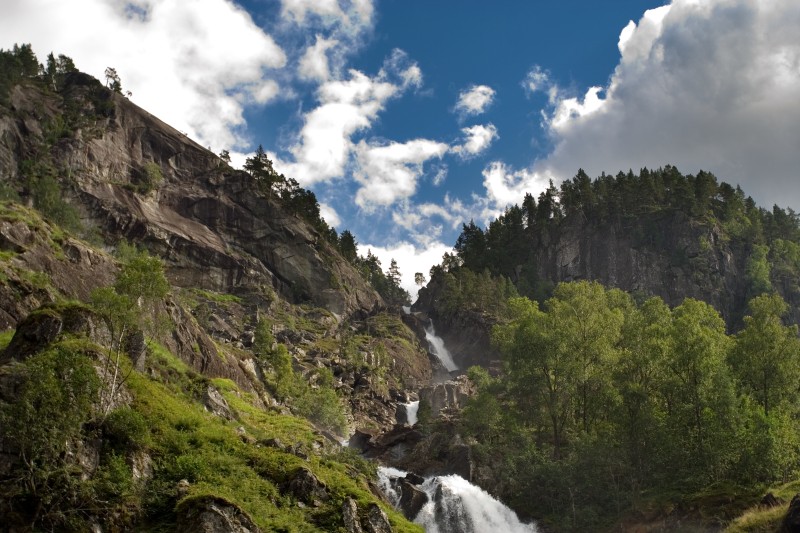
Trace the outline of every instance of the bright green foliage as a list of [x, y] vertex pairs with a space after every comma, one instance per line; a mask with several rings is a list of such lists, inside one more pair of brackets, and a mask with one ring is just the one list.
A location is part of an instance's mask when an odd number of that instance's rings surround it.
[[710, 479], [700, 481], [711, 482], [726, 468], [727, 454], [733, 451], [735, 398], [726, 360], [730, 342], [725, 333], [725, 324], [717, 312], [706, 303], [687, 298], [683, 304], [675, 309], [670, 333], [672, 346], [666, 361], [669, 370], [666, 377], [665, 392], [673, 407], [669, 414], [668, 426], [675, 433], [670, 437], [679, 444], [674, 451], [678, 453], [682, 465], [696, 465], [693, 469]]
[[[787, 479], [800, 467], [800, 429], [796, 397], [798, 342], [796, 329], [783, 326], [780, 318], [787, 308], [777, 295], [754, 298], [745, 329], [734, 338], [725, 334], [725, 325], [718, 313], [707, 304], [689, 298], [672, 311], [657, 297], [636, 305], [627, 294], [584, 281], [558, 285], [543, 307], [526, 298], [512, 298], [507, 305], [508, 320], [496, 326], [492, 338], [504, 357], [504, 373], [495, 379], [476, 369], [469, 372], [480, 391], [464, 411], [461, 430], [476, 439], [474, 458], [505, 481], [496, 490], [521, 513], [552, 520], [568, 529], [595, 530], [641, 500], [672, 491], [682, 494], [712, 492], [723, 486], [743, 486], [745, 493], [758, 484]], [[535, 490], [537, 498], [520, 497]]]
[[162, 184], [164, 177], [160, 166], [155, 161], [148, 161], [136, 175], [135, 183], [134, 183], [136, 191], [144, 195], [148, 194], [156, 189]]
[[82, 506], [87, 488], [75, 475], [76, 465], [71, 461], [65, 461], [63, 455], [66, 444], [73, 444], [92, 415], [92, 404], [98, 391], [99, 381], [91, 362], [86, 356], [67, 347], [59, 346], [31, 358], [11, 370], [20, 381], [20, 390], [13, 403], [0, 403], [0, 429], [16, 451], [20, 462], [11, 476], [12, 492], [9, 496], [12, 501], [34, 503], [35, 512], [33, 522], [42, 524], [48, 529], [68, 528], [74, 517], [71, 510]]
[[169, 291], [169, 284], [164, 275], [163, 264], [159, 258], [151, 256], [145, 251], [141, 251], [126, 261], [114, 284], [114, 288], [118, 293], [143, 302], [151, 302], [165, 297]]
[[746, 389], [758, 402], [768, 417], [772, 408], [779, 408], [787, 402], [796, 402], [797, 383], [800, 378], [800, 341], [798, 335], [797, 326], [784, 326], [782, 319], [788, 309], [787, 304], [776, 294], [759, 296], [750, 301], [750, 316], [745, 317], [745, 328], [735, 336], [736, 345], [731, 355], [731, 362], [734, 372]]
[[762, 245], [755, 245], [749, 258], [748, 258], [745, 270], [745, 274], [748, 284], [748, 295], [752, 297], [772, 291], [772, 287], [770, 279], [770, 266], [767, 259], [769, 251], [769, 247]]

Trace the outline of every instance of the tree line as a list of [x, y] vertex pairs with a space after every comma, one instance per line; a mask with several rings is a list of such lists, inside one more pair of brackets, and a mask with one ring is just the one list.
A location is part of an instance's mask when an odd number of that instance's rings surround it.
[[713, 174], [701, 170], [697, 175], [681, 174], [676, 167], [668, 165], [655, 170], [644, 168], [637, 174], [620, 172], [615, 176], [604, 174], [593, 180], [582, 170], [557, 188], [552, 184], [536, 198], [528, 192], [520, 205], [513, 205], [484, 229], [471, 221], [465, 224], [455, 244], [455, 257], [446, 257], [442, 266], [463, 266], [477, 273], [487, 269], [492, 276], [505, 276], [512, 280], [521, 294], [543, 301], [553, 288], [547, 280], [537, 279], [535, 264], [539, 250], [566, 224], [579, 219], [588, 226], [613, 225], [630, 235], [636, 246], [660, 247], [665, 233], [664, 216], [678, 214], [691, 223], [717, 227], [733, 249], [757, 261], [760, 255], [767, 265], [755, 265], [751, 272], [763, 278], [747, 281], [762, 288], [750, 290], [750, 297], [770, 288], [772, 283], [795, 292], [800, 271], [800, 216], [792, 210], [775, 206], [770, 210], [759, 207], [739, 188], [718, 180]]

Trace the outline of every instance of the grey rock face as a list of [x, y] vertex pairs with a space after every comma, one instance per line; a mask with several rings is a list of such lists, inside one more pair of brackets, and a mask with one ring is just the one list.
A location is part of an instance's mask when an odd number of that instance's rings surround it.
[[233, 504], [220, 498], [210, 496], [194, 500], [187, 505], [179, 506], [176, 532], [181, 533], [257, 533], [261, 531], [246, 513]]

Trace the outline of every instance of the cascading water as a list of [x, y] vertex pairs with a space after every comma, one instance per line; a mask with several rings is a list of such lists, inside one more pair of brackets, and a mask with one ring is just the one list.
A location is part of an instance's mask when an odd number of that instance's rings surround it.
[[[457, 475], [429, 477], [418, 488], [426, 493], [428, 500], [414, 518], [414, 522], [423, 526], [428, 533], [537, 533], [537, 528], [532, 524], [522, 524], [513, 511], [481, 489]], [[398, 507], [402, 496], [391, 479], [405, 478], [406, 473], [397, 469], [382, 467], [378, 469], [380, 486], [392, 504]]]
[[436, 335], [432, 321], [431, 321], [425, 329], [425, 335], [432, 352], [440, 361], [449, 373], [455, 370], [458, 370], [458, 366], [454, 362], [451, 355], [445, 346], [442, 338]]
[[406, 422], [409, 426], [413, 426], [417, 423], [418, 417], [419, 401], [415, 401], [408, 403], [404, 404], [406, 412]]

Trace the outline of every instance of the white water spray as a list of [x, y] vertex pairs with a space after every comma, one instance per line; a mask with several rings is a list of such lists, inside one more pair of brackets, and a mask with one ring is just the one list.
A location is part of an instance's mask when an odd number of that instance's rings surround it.
[[428, 327], [425, 328], [426, 339], [430, 346], [432, 352], [440, 361], [449, 373], [458, 369], [458, 367], [454, 362], [451, 355], [445, 346], [442, 338], [436, 335], [432, 321], [431, 321]]
[[406, 412], [406, 416], [407, 424], [413, 427], [417, 423], [418, 419], [419, 401], [416, 401], [404, 404]]
[[[521, 523], [513, 511], [481, 489], [457, 475], [429, 477], [419, 488], [427, 494], [429, 500], [421, 509], [413, 521], [423, 526], [428, 533], [534, 533], [538, 531], [535, 525]], [[378, 468], [380, 486], [392, 504], [397, 506], [402, 495], [392, 486], [391, 478], [403, 478], [407, 474], [396, 468]]]

